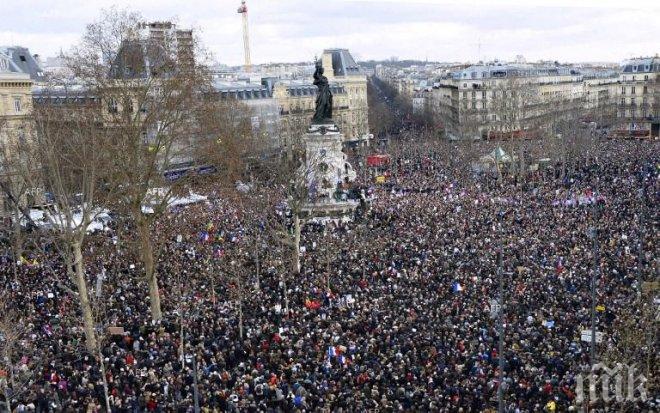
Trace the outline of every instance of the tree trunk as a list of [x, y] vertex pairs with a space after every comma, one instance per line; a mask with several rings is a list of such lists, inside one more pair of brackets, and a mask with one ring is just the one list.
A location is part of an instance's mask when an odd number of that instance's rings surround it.
[[14, 278], [17, 279], [18, 273], [18, 263], [22, 257], [23, 249], [23, 235], [19, 217], [18, 213], [16, 213], [16, 217], [13, 221], [12, 234], [12, 244], [14, 256], [13, 262], [13, 266]]
[[289, 314], [289, 308], [288, 289], [288, 285], [285, 279], [284, 286], [284, 292], [285, 306], [285, 310], [288, 318]]
[[259, 249], [260, 241], [260, 237], [258, 234], [257, 237], [255, 241], [255, 250], [256, 272], [256, 279], [255, 284], [256, 290], [260, 290], [260, 275], [261, 267]]
[[7, 364], [7, 375], [5, 379], [5, 383], [3, 387], [3, 391], [6, 403], [5, 407], [7, 413], [12, 413], [11, 405], [10, 390], [10, 385], [13, 393], [16, 389], [16, 385], [14, 375], [14, 365], [12, 359], [12, 346], [16, 343], [10, 342], [8, 339], [5, 343], [4, 359], [6, 360]]
[[179, 312], [179, 316], [180, 332], [179, 330], [180, 338], [180, 344], [179, 348], [180, 358], [182, 365], [185, 363], [185, 357], [184, 359], [185, 353], [185, 348], [184, 343], [185, 339], [184, 334], [183, 308], [180, 308]]
[[244, 332], [243, 323], [243, 301], [244, 297], [243, 284], [242, 276], [238, 273], [236, 273], [237, 292], [238, 306], [238, 318], [239, 336], [242, 341], [243, 337], [243, 330]]
[[153, 246], [149, 226], [147, 220], [140, 220], [138, 223], [138, 227], [141, 249], [141, 257], [143, 262], [145, 273], [145, 277], [148, 283], [150, 303], [150, 307], [152, 319], [155, 321], [162, 319], [162, 312], [157, 275], [155, 269]]
[[242, 298], [239, 298], [239, 306], [238, 310], [239, 320], [239, 336], [242, 341], [243, 338], [243, 333], [244, 329], [243, 324], [243, 311]]
[[519, 173], [521, 180], [525, 180], [526, 178], [526, 165], [524, 157], [524, 153], [523, 144], [521, 141], [519, 148], [519, 158], [520, 164], [519, 169], [520, 167]]
[[300, 262], [300, 248], [301, 228], [301, 224], [300, 219], [297, 213], [294, 216], [294, 245], [292, 253], [293, 253], [293, 273], [296, 275], [300, 274], [301, 267]]
[[83, 322], [86, 339], [86, 348], [93, 355], [97, 348], [97, 343], [93, 316], [87, 289], [81, 246], [80, 242], [74, 241], [71, 245], [73, 256], [73, 265], [69, 267], [70, 275], [77, 288], [83, 318]]
[[10, 394], [9, 393], [9, 389], [8, 385], [5, 385], [3, 391], [5, 399], [5, 408], [7, 413], [12, 413], [11, 402]]
[[107, 412], [111, 412], [109, 397], [108, 389], [108, 385], [105, 366], [104, 357], [99, 346], [97, 349], [97, 355], [99, 359], [100, 367], [101, 370], [103, 387], [105, 403]]

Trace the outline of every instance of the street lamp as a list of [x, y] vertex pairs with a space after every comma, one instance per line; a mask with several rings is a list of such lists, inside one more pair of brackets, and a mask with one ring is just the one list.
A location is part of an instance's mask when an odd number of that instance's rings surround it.
[[497, 395], [498, 399], [498, 413], [504, 413], [503, 387], [504, 383], [504, 323], [503, 316], [504, 310], [503, 295], [504, 297], [502, 262], [502, 249], [501, 246], [497, 254], [498, 266], [497, 270], [498, 278], [498, 300], [499, 304], [498, 319], [498, 332], [499, 340], [498, 344], [499, 366], [498, 366], [500, 378]]
[[592, 247], [593, 259], [593, 270], [591, 280], [591, 328], [590, 351], [590, 360], [592, 367], [595, 363], [596, 359], [596, 308], [597, 304], [596, 287], [597, 279], [599, 275], [599, 252], [597, 224], [598, 214], [598, 205], [595, 191], [594, 191], [592, 200], [593, 210], [592, 225], [589, 230], [589, 235], [593, 241]]

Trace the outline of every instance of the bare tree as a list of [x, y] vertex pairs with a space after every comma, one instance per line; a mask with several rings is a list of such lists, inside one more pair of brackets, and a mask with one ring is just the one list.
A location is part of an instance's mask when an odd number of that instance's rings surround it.
[[109, 167], [106, 148], [107, 137], [97, 105], [91, 104], [72, 109], [45, 105], [34, 109], [34, 117], [36, 132], [35, 145], [30, 145], [27, 157], [38, 161], [39, 172], [36, 176], [30, 175], [24, 177], [32, 187], [42, 186], [51, 195], [52, 203], [48, 216], [53, 228], [51, 232], [53, 241], [65, 263], [67, 273], [71, 282], [75, 285], [82, 314], [87, 348], [90, 352], [97, 350], [97, 343], [93, 317], [85, 274], [85, 260], [83, 254], [83, 247], [89, 227], [96, 215], [102, 211], [103, 200], [108, 194], [105, 184]]
[[296, 162], [287, 161], [282, 164], [280, 168], [281, 174], [280, 176], [283, 180], [282, 187], [284, 191], [288, 211], [289, 219], [284, 221], [284, 227], [280, 227], [277, 231], [279, 241], [290, 248], [291, 256], [291, 268], [294, 275], [300, 274], [300, 249], [301, 231], [303, 224], [303, 208], [308, 202], [310, 193], [307, 178], [307, 169], [303, 162], [300, 166]]
[[[28, 324], [20, 313], [12, 307], [11, 298], [7, 293], [0, 298], [0, 389], [5, 400], [5, 408], [8, 413], [12, 412], [11, 400], [27, 390], [30, 382], [35, 378], [31, 372], [39, 368], [34, 364], [38, 359], [35, 354], [35, 349], [31, 347], [27, 340], [29, 331]], [[21, 355], [36, 356], [28, 358], [32, 364], [28, 366], [20, 361]]]
[[26, 226], [35, 226], [28, 209], [29, 205], [33, 199], [35, 188], [31, 187], [29, 182], [33, 179], [26, 179], [25, 177], [36, 173], [34, 159], [28, 159], [33, 153], [28, 150], [28, 145], [34, 144], [31, 137], [33, 131], [31, 122], [23, 120], [9, 128], [8, 122], [0, 121], [0, 193], [4, 200], [5, 212], [9, 212], [9, 217], [5, 221], [6, 226], [3, 228], [11, 241], [15, 275], [17, 270], [16, 266], [22, 257], [24, 244], [24, 236], [22, 224]]
[[204, 133], [195, 146], [194, 150], [195, 156], [201, 163], [215, 166], [218, 170], [217, 179], [223, 181], [230, 186], [235, 185], [237, 181], [248, 179], [249, 168], [254, 161], [259, 159], [268, 152], [269, 144], [263, 134], [258, 130], [253, 130], [251, 122], [252, 110], [237, 100], [213, 98], [200, 111], [199, 122]]
[[116, 191], [118, 196], [112, 206], [131, 217], [137, 229], [139, 250], [149, 291], [151, 314], [154, 320], [162, 319], [158, 279], [155, 262], [158, 255], [152, 236], [153, 224], [164, 214], [169, 204], [183, 185], [182, 180], [174, 183], [167, 180], [166, 174], [182, 165], [194, 163], [192, 148], [197, 137], [203, 136], [199, 119], [201, 108], [205, 105], [204, 95], [208, 91], [209, 77], [195, 62], [195, 42], [191, 35], [175, 30], [166, 23], [162, 23], [164, 31], [153, 34], [138, 14], [111, 10], [104, 13], [100, 20], [88, 26], [80, 44], [67, 59], [71, 70], [97, 98], [101, 105], [104, 127], [111, 138], [107, 149], [112, 159], [110, 184]]
[[[654, 301], [657, 291], [657, 283], [648, 283], [656, 286], [656, 290], [652, 289], [634, 297], [621, 313], [617, 315], [612, 336], [608, 337], [608, 341], [603, 360], [608, 366], [615, 366], [619, 363], [629, 366], [635, 366], [639, 374], [643, 374], [648, 381], [645, 385], [648, 394], [657, 394], [660, 384], [658, 373], [659, 360], [658, 331], [657, 327], [659, 315], [658, 308]], [[636, 411], [636, 406], [629, 402], [623, 402], [618, 411], [627, 412]]]
[[493, 91], [492, 108], [496, 118], [495, 124], [497, 128], [499, 137], [509, 139], [509, 150], [512, 156], [517, 152], [519, 165], [512, 161], [512, 169], [520, 175], [524, 175], [526, 171], [524, 149], [524, 136], [536, 126], [536, 121], [540, 116], [540, 104], [538, 87], [523, 77], [513, 76], [499, 82]]

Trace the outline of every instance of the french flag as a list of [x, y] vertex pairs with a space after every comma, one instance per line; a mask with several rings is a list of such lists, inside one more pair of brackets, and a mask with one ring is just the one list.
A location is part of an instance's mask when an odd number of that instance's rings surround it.
[[454, 282], [452, 285], [452, 291], [455, 292], [459, 292], [463, 291], [463, 287], [458, 282]]
[[338, 360], [340, 364], [345, 366], [347, 364], [347, 360], [345, 356], [344, 355], [340, 355], [338, 358]]
[[327, 352], [328, 358], [333, 358], [337, 355], [336, 348], [333, 346], [329, 346]]

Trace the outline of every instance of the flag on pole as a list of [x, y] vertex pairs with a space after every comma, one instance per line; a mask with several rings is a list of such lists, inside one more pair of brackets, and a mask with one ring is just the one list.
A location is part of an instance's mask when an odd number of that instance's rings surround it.
[[463, 287], [458, 282], [454, 282], [452, 285], [452, 291], [455, 292], [459, 292], [463, 291]]
[[209, 233], [205, 231], [201, 231], [199, 234], [198, 239], [201, 242], [207, 242], [210, 238]]
[[344, 355], [342, 353], [340, 356], [339, 354], [338, 360], [341, 365], [345, 365], [346, 363], [346, 359]]
[[336, 356], [336, 348], [333, 346], [329, 346], [327, 350], [327, 352], [328, 358], [332, 358]]

